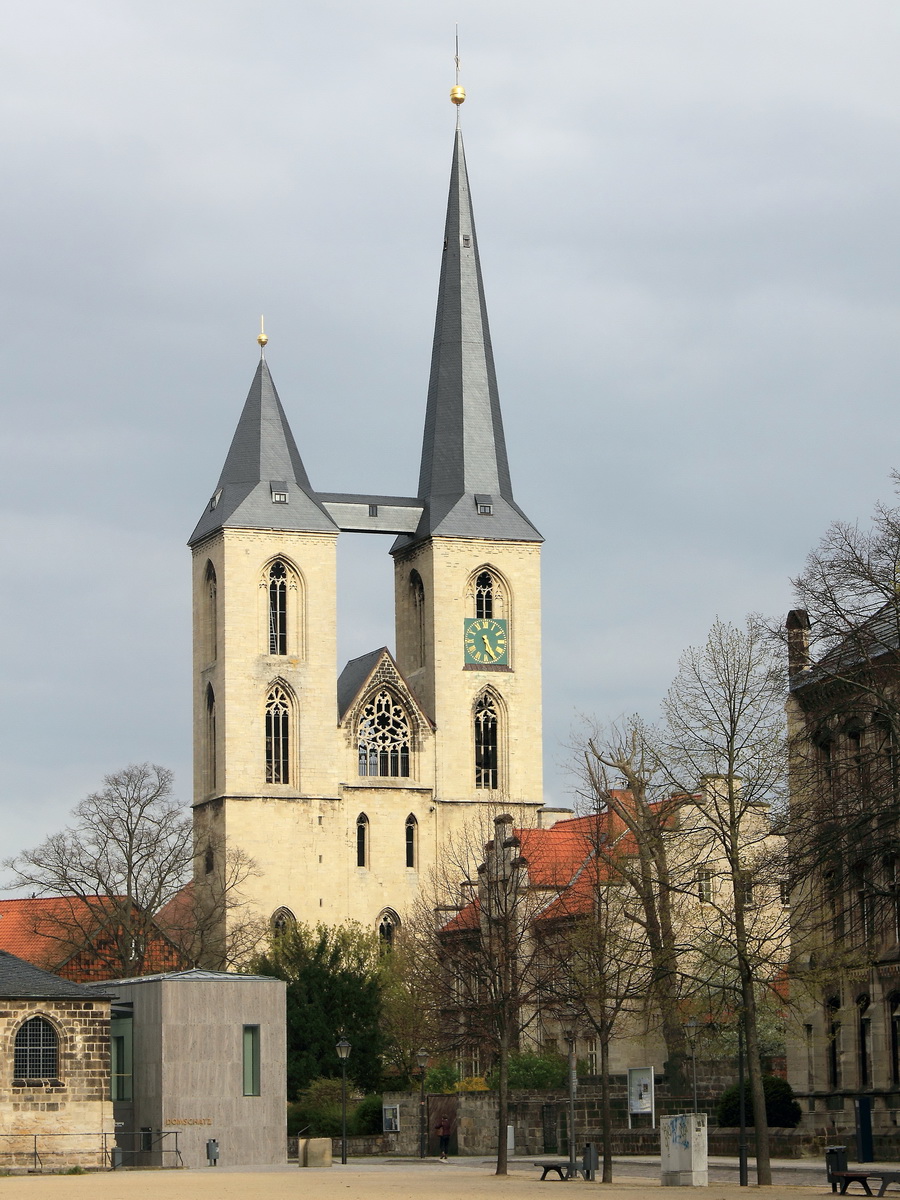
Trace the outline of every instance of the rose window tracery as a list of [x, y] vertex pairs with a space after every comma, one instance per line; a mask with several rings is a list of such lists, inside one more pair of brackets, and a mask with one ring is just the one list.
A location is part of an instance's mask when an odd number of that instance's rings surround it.
[[359, 720], [358, 733], [359, 776], [408, 777], [410, 773], [410, 729], [407, 714], [389, 690], [382, 689], [371, 696], [364, 706]]

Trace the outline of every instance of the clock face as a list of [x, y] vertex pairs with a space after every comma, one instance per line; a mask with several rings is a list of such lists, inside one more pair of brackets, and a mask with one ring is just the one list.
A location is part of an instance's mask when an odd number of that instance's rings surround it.
[[482, 665], [508, 665], [507, 621], [502, 619], [477, 618], [465, 620], [464, 627], [465, 662], [469, 664]]

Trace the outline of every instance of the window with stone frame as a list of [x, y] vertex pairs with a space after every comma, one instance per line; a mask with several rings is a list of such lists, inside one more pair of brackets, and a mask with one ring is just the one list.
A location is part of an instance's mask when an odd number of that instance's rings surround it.
[[268, 585], [269, 603], [268, 607], [269, 655], [287, 655], [287, 610], [288, 570], [284, 561], [279, 558], [271, 563], [268, 573]]
[[369, 819], [365, 813], [360, 813], [356, 822], [356, 847], [357, 867], [366, 869], [369, 865]]
[[474, 717], [475, 787], [481, 789], [497, 789], [499, 785], [498, 754], [499, 734], [497, 709], [494, 698], [489, 692], [484, 692], [476, 702]]
[[364, 777], [410, 777], [411, 730], [408, 715], [394, 694], [387, 688], [382, 688], [370, 695], [362, 707], [357, 726], [358, 774]]
[[507, 589], [502, 577], [495, 569], [486, 565], [477, 569], [469, 578], [467, 589], [467, 616], [482, 619], [504, 619], [508, 617]]
[[279, 937], [283, 936], [291, 931], [296, 925], [296, 918], [292, 911], [286, 907], [282, 906], [275, 910], [270, 919], [270, 927], [274, 936]]
[[24, 1022], [17, 1031], [14, 1046], [14, 1075], [16, 1079], [37, 1080], [57, 1079], [59, 1071], [59, 1036], [54, 1026], [43, 1017], [35, 1016]]
[[397, 933], [400, 926], [400, 920], [395, 911], [386, 908], [381, 914], [378, 921], [377, 929], [381, 950], [389, 951], [393, 950]]
[[418, 866], [418, 824], [414, 814], [409, 814], [405, 823], [405, 860], [407, 868], [415, 870]]
[[271, 688], [266, 699], [265, 722], [265, 771], [267, 783], [286, 784], [290, 783], [290, 730], [292, 707], [290, 698], [285, 688], [276, 684]]
[[214, 791], [217, 783], [216, 710], [215, 694], [211, 685], [207, 685], [206, 696], [206, 777], [207, 791]]
[[217, 654], [217, 581], [215, 569], [211, 561], [207, 561], [205, 576], [206, 602], [206, 657], [208, 662], [216, 662]]
[[413, 653], [416, 666], [421, 666], [425, 664], [426, 648], [425, 593], [423, 581], [417, 570], [412, 570], [409, 579], [414, 624], [413, 631]]

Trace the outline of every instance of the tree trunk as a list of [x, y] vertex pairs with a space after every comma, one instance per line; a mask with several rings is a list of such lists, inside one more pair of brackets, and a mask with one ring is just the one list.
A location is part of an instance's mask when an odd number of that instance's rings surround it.
[[609, 1183], [613, 1182], [612, 1169], [612, 1119], [609, 1077], [609, 1030], [605, 1028], [601, 1033], [600, 1039], [601, 1101], [602, 1145], [602, 1183]]
[[743, 1015], [747, 1048], [748, 1072], [754, 1118], [757, 1184], [761, 1186], [771, 1186], [770, 1144], [760, 1058], [755, 997], [751, 980], [745, 979], [743, 983], [744, 989], [744, 1011]]
[[498, 1140], [496, 1174], [504, 1176], [508, 1173], [507, 1125], [508, 1119], [508, 1064], [510, 1040], [508, 1027], [504, 1021], [499, 1041], [498, 1076]]

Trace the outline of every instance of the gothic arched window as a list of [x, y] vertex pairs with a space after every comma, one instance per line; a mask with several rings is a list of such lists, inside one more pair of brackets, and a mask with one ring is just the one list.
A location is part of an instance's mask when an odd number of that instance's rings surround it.
[[34, 1017], [24, 1022], [16, 1034], [14, 1049], [14, 1077], [24, 1079], [54, 1079], [58, 1076], [59, 1042], [57, 1031], [51, 1023], [42, 1017]]
[[285, 563], [279, 558], [272, 562], [268, 572], [269, 588], [269, 654], [274, 655], [287, 655], [287, 603], [288, 573]]
[[475, 579], [475, 618], [486, 618], [490, 619], [494, 617], [494, 597], [495, 583], [492, 573], [483, 570]]
[[214, 662], [217, 657], [217, 582], [216, 573], [212, 562], [208, 560], [205, 575], [206, 601], [206, 657], [208, 662]]
[[408, 717], [391, 692], [386, 689], [382, 689], [372, 695], [362, 708], [358, 726], [358, 768], [360, 776], [408, 777], [410, 773], [410, 746], [411, 738]]
[[393, 910], [385, 909], [379, 917], [377, 929], [382, 950], [390, 951], [394, 948], [396, 933], [400, 926], [400, 919]]
[[291, 704], [289, 695], [281, 685], [274, 685], [268, 694], [266, 702], [265, 729], [266, 783], [286, 784], [290, 782], [289, 760]]
[[217, 780], [216, 775], [216, 709], [215, 698], [212, 686], [208, 684], [206, 692], [206, 775], [207, 791], [215, 790]]
[[414, 620], [414, 641], [413, 646], [416, 665], [421, 666], [425, 661], [425, 592], [423, 582], [418, 572], [414, 569], [410, 575], [410, 587]]
[[281, 936], [290, 931], [296, 924], [296, 919], [293, 913], [287, 907], [280, 907], [273, 914], [270, 920], [270, 924], [272, 932], [275, 936]]
[[411, 813], [407, 818], [405, 824], [405, 859], [407, 868], [416, 868], [418, 865], [418, 829], [416, 817]]
[[475, 788], [495, 789], [498, 787], [498, 716], [494, 699], [490, 693], [483, 693], [476, 703], [474, 718], [475, 752]]
[[357, 818], [356, 827], [357, 867], [368, 867], [369, 863], [369, 821], [367, 816], [362, 812]]

